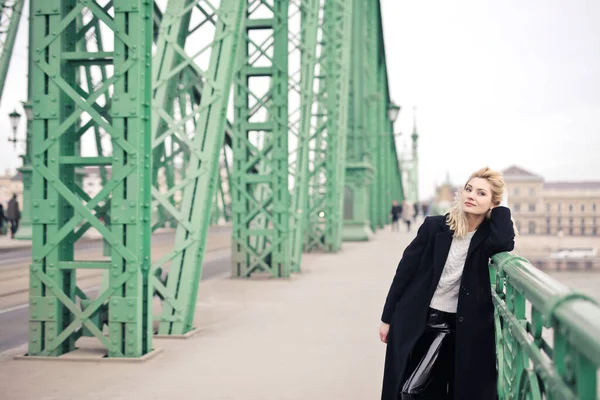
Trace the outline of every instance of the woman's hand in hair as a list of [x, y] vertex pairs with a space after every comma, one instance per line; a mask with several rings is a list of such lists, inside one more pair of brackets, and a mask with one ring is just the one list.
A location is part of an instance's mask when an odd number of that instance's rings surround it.
[[492, 205], [491, 209], [498, 207], [507, 207], [508, 209], [508, 192], [506, 189], [503, 194], [502, 198], [499, 204]]
[[388, 334], [390, 325], [382, 322], [379, 329], [379, 335], [380, 339], [383, 343], [387, 343], [388, 339]]

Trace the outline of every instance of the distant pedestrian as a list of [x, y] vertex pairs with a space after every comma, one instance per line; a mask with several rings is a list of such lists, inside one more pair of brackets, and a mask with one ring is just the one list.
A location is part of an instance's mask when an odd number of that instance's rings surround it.
[[406, 200], [403, 204], [403, 208], [402, 217], [407, 227], [407, 231], [410, 232], [411, 224], [414, 218], [414, 206], [407, 201]]
[[6, 229], [5, 225], [6, 217], [4, 212], [4, 208], [2, 204], [0, 204], [0, 235], [5, 235], [6, 233]]
[[423, 202], [421, 205], [423, 218], [429, 215], [429, 206], [427, 202]]
[[392, 204], [392, 208], [390, 212], [391, 213], [392, 225], [392, 232], [394, 231], [398, 231], [399, 233], [399, 220], [402, 214], [402, 211], [403, 207], [396, 201], [398, 200], [393, 200]]
[[413, 222], [417, 223], [416, 222], [416, 218], [419, 213], [419, 203], [417, 202], [415, 202], [413, 206], [414, 208]]
[[18, 229], [19, 222], [21, 214], [17, 200], [16, 194], [13, 194], [12, 198], [9, 200], [6, 215], [6, 219], [10, 222], [11, 226], [11, 238], [14, 238], [15, 234]]

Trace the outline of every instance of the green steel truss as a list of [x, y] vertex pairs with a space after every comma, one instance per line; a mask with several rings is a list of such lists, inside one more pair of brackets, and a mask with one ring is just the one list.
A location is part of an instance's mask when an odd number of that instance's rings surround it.
[[0, 100], [1, 100], [5, 83], [16, 38], [21, 18], [25, 0], [0, 0]]
[[[82, 12], [78, 17], [78, 25], [82, 27], [78, 32], [77, 38], [78, 50], [81, 52], [104, 52], [103, 36], [100, 28], [101, 22], [99, 18], [92, 12], [85, 7]], [[103, 64], [97, 65], [84, 63], [78, 71], [78, 84], [87, 88], [87, 90], [98, 87], [108, 78], [107, 65]], [[105, 142], [110, 140], [110, 135], [106, 134], [101, 128], [100, 124], [95, 123], [94, 119], [90, 119], [87, 123], [86, 131], [88, 127], [93, 128], [94, 138], [94, 142], [97, 157], [104, 157], [107, 152], [103, 149], [106, 147]], [[99, 173], [101, 178], [102, 186], [106, 185], [107, 177], [107, 165], [99, 165]], [[108, 92], [104, 92], [97, 100], [106, 106], [110, 106], [111, 99]], [[107, 206], [105, 207], [101, 216], [109, 222], [108, 206], [111, 203], [107, 202]]]
[[392, 200], [403, 201], [403, 187], [396, 155], [395, 137], [393, 133], [393, 126], [387, 115], [387, 109], [391, 101], [389, 94], [387, 75], [385, 50], [381, 20], [381, 12], [379, 0], [368, 11], [368, 36], [369, 44], [366, 49], [370, 52], [367, 63], [369, 82], [366, 87], [372, 89], [368, 95], [369, 115], [372, 131], [368, 133], [371, 139], [371, 161], [376, 170], [370, 187], [371, 225], [373, 230], [382, 228], [389, 223]]
[[[378, 19], [379, 66], [378, 75], [380, 92], [385, 102], [381, 105], [384, 109], [378, 114], [378, 119], [382, 128], [381, 132], [388, 132], [392, 133], [377, 136], [381, 141], [381, 146], [384, 150], [384, 164], [380, 167], [385, 169], [383, 179], [380, 183], [381, 213], [386, 225], [391, 219], [390, 213], [392, 201], [395, 200], [401, 203], [404, 199], [404, 187], [402, 179], [402, 173], [399, 161], [393, 123], [387, 116], [387, 108], [392, 102], [390, 97], [385, 47], [381, 18]], [[379, 12], [381, 16], [381, 7], [378, 1]]]
[[[76, 340], [86, 331], [97, 338], [107, 348], [109, 357], [140, 357], [152, 350], [150, 264], [150, 90], [151, 74], [152, 4], [147, 1], [118, 0], [100, 3], [88, 0], [32, 0], [32, 44], [29, 55], [33, 58], [32, 82], [36, 90], [32, 91], [33, 113], [33, 182], [32, 186], [33, 260], [30, 270], [29, 356], [58, 356], [74, 349]], [[109, 260], [81, 261], [74, 258], [74, 244], [88, 228], [95, 228], [110, 245]], [[102, 51], [81, 51], [80, 40], [86, 40], [83, 24], [89, 17], [92, 13], [112, 35], [112, 42]], [[89, 268], [109, 271], [109, 285], [92, 300], [76, 286], [76, 270]], [[108, 166], [112, 175], [93, 199], [84, 193], [75, 169], [86, 166]], [[79, 150], [83, 139], [96, 124], [109, 136], [112, 143], [112, 156], [81, 157]], [[110, 66], [110, 75], [93, 87], [78, 84], [78, 69], [87, 66]], [[110, 202], [111, 225], [106, 225], [99, 217]], [[106, 336], [98, 322], [100, 313], [107, 313], [108, 327]], [[111, 101], [104, 100], [111, 93]]]
[[288, 0], [249, 1], [236, 75], [234, 99], [233, 154], [234, 162], [231, 181], [233, 234], [232, 235], [232, 276], [248, 277], [255, 272], [263, 272], [275, 277], [288, 277], [290, 273], [289, 235], [290, 195], [288, 185]]
[[[391, 123], [387, 118], [388, 96], [379, 1], [363, 2], [323, 0], [319, 1], [288, 2], [288, 18], [289, 56], [287, 60], [289, 86], [286, 99], [288, 106], [288, 133], [281, 133], [284, 99], [276, 98], [280, 72], [284, 67], [283, 50], [277, 50], [278, 36], [285, 27], [278, 24], [277, 15], [283, 12], [282, 4], [258, 0], [250, 3], [245, 52], [241, 57], [241, 69], [237, 81], [234, 150], [234, 168], [232, 182], [232, 201], [234, 225], [233, 275], [248, 276], [259, 270], [282, 278], [300, 270], [302, 249], [339, 251], [343, 237], [344, 197], [350, 191], [350, 222], [358, 226], [373, 219], [380, 228], [386, 224], [391, 200], [402, 192]], [[282, 179], [279, 158], [283, 156], [283, 140], [288, 144], [288, 180]], [[351, 162], [348, 166], [352, 182], [346, 182], [346, 158]], [[278, 218], [289, 210], [288, 226]], [[291, 190], [291, 202], [288, 208], [284, 198], [290, 195], [283, 188]], [[375, 190], [382, 190], [386, 194], [369, 198]], [[346, 146], [348, 135], [351, 139], [351, 147]], [[354, 89], [349, 88], [351, 76]], [[349, 113], [351, 105], [357, 112]], [[353, 14], [353, 7], [361, 12]]]
[[361, 1], [353, 0], [354, 8], [353, 14], [351, 80], [349, 99], [348, 137], [345, 186], [344, 191], [344, 240], [368, 240], [374, 231], [383, 227], [388, 222], [392, 199], [403, 200], [399, 166], [396, 160], [396, 154], [393, 127], [387, 116], [387, 109], [390, 104], [385, 57], [380, 5], [378, 0]]
[[[107, 347], [109, 357], [138, 357], [152, 350], [152, 295], [160, 297], [163, 307], [155, 317], [159, 334], [181, 335], [191, 331], [209, 224], [233, 220], [233, 276], [246, 277], [259, 272], [278, 278], [300, 270], [302, 249], [340, 250], [342, 238], [346, 161], [348, 128], [356, 129], [356, 119], [348, 113], [352, 103], [350, 77], [364, 85], [364, 68], [354, 67], [350, 61], [359, 40], [348, 41], [358, 20], [352, 15], [357, 3], [345, 0], [277, 1], [209, 1], [169, 0], [165, 8], [146, 0], [95, 1], [87, 0], [34, 0], [31, 55], [34, 65], [31, 74], [34, 87], [44, 89], [34, 93], [32, 206], [34, 259], [31, 269], [30, 355], [57, 356], [73, 350], [80, 335], [95, 336]], [[377, 131], [391, 131], [391, 124], [384, 117], [388, 97], [382, 41], [373, 51], [377, 88], [386, 93], [382, 101], [374, 103], [372, 112]], [[106, 240], [106, 260], [84, 261], [75, 259], [73, 245], [88, 229], [96, 229]], [[167, 223], [177, 227], [173, 250], [152, 264], [150, 258], [150, 233]], [[400, 177], [392, 136], [381, 140], [381, 178], [393, 190]], [[104, 269], [106, 279], [97, 298], [92, 298], [75, 285], [76, 270], [87, 268]], [[87, 166], [99, 167], [104, 188], [91, 199], [81, 187], [81, 169]], [[232, 123], [227, 122], [229, 96], [235, 79]], [[84, 156], [81, 149], [95, 143], [96, 154]], [[361, 143], [370, 143], [364, 130], [358, 129]], [[157, 47], [150, 63], [152, 39]], [[369, 15], [379, 21], [378, 11]]]
[[384, 133], [380, 129], [378, 117], [382, 111], [380, 105], [384, 100], [379, 90], [378, 73], [379, 66], [378, 59], [378, 37], [377, 33], [378, 13], [375, 0], [370, 2], [362, 2], [363, 8], [360, 13], [364, 18], [362, 24], [364, 35], [364, 55], [361, 66], [363, 75], [362, 79], [364, 108], [364, 134], [367, 138], [369, 151], [368, 160], [374, 168], [369, 188], [369, 218], [371, 229], [375, 231], [382, 226], [378, 213], [379, 182], [382, 174], [382, 155], [378, 143], [378, 138]]
[[309, 174], [309, 196], [308, 223], [306, 227], [306, 250], [339, 251], [342, 240], [343, 206], [343, 194], [345, 177], [346, 145], [346, 138], [348, 126], [348, 100], [349, 92], [351, 43], [346, 39], [352, 35], [352, 2], [341, 0], [325, 0], [324, 11], [321, 23], [322, 37], [319, 43], [316, 107], [316, 128], [311, 139], [310, 156], [311, 166]]
[[218, 177], [217, 182], [218, 186], [212, 206], [211, 217], [211, 225], [217, 225], [222, 223], [231, 221], [231, 211], [230, 213], [231, 198], [229, 190], [229, 163], [232, 156], [228, 156], [230, 146], [224, 145], [221, 149], [219, 160]]
[[[289, 113], [290, 159], [289, 157], [290, 181], [293, 185], [291, 201], [290, 224], [290, 232], [291, 272], [300, 272], [301, 257], [304, 247], [307, 223], [308, 198], [309, 194], [309, 161], [309, 144], [314, 141], [313, 106], [317, 43], [317, 36], [319, 28], [321, 7], [320, 0], [290, 0], [289, 9], [289, 56]], [[298, 72], [293, 68], [299, 65]]]
[[[153, 183], [160, 191], [167, 192], [176, 185], [176, 191], [169, 196], [169, 202], [176, 207], [180, 206], [182, 190], [178, 185], [189, 161], [190, 152], [186, 144], [178, 142], [178, 137], [169, 138], [167, 147], [163, 145], [157, 147], [153, 165]], [[204, 85], [204, 80], [199, 74], [197, 69], [187, 64], [179, 75], [179, 83], [174, 78], [172, 84], [176, 84], [176, 91], [174, 103], [171, 107], [179, 113], [173, 118], [177, 119], [186, 114], [186, 106], [197, 106], [200, 102], [202, 89]], [[231, 151], [228, 150], [228, 160], [220, 159], [219, 164], [221, 171], [221, 180], [212, 210], [211, 219], [211, 224], [230, 221], [230, 197], [228, 193], [228, 166], [231, 162]], [[159, 203], [155, 202], [153, 207], [154, 211], [153, 230], [166, 225], [176, 226], [177, 220]], [[154, 24], [155, 28], [154, 37], [157, 46], [163, 15], [163, 10], [155, 1], [154, 6]], [[201, 13], [205, 8], [209, 8], [209, 13], [204, 21], [214, 26], [214, 8], [203, 6], [199, 4], [196, 9]], [[224, 152], [226, 147], [231, 148], [231, 125], [228, 121], [225, 131]], [[202, 41], [213, 38], [209, 35], [202, 35]], [[163, 132], [167, 128], [162, 127]], [[217, 1], [212, 4], [217, 5]]]
[[[153, 201], [177, 223], [174, 247], [172, 251], [154, 263], [153, 268], [157, 271], [170, 264], [166, 282], [157, 274], [153, 275], [153, 285], [163, 302], [158, 334], [182, 335], [192, 329], [196, 302], [208, 229], [214, 214], [213, 203], [222, 190], [221, 178], [218, 173], [219, 158], [225, 135], [227, 104], [232, 85], [235, 61], [245, 16], [245, 3], [236, 0], [206, 1], [170, 0], [161, 20], [153, 71], [153, 97], [152, 146], [155, 160], [154, 171]], [[179, 160], [181, 172], [175, 184], [175, 160]], [[194, 85], [201, 83], [199, 100], [194, 95]], [[180, 194], [181, 198], [176, 205], [175, 194]], [[159, 175], [162, 170], [164, 179], [160, 182]]]

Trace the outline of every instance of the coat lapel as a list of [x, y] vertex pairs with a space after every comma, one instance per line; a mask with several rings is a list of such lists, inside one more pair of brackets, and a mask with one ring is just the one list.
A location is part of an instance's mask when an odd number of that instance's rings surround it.
[[442, 222], [442, 231], [436, 234], [435, 238], [434, 253], [433, 278], [432, 290], [435, 291], [443, 270], [451, 245], [454, 232], [450, 229], [446, 223], [445, 217]]
[[486, 219], [478, 228], [473, 237], [469, 246], [467, 257], [467, 261], [475, 249], [489, 236], [490, 230], [490, 225], [489, 220]]

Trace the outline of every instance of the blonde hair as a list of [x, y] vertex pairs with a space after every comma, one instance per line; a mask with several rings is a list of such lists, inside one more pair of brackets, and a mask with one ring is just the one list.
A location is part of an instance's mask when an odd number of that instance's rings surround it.
[[[463, 187], [463, 191], [469, 182], [475, 178], [485, 179], [490, 185], [492, 201], [492, 205], [496, 206], [500, 204], [506, 187], [503, 176], [500, 172], [485, 167], [471, 174], [471, 175]], [[466, 238], [468, 231], [468, 221], [465, 213], [462, 207], [460, 193], [456, 193], [454, 202], [449, 210], [446, 221], [450, 229], [454, 231], [454, 237], [461, 238]], [[491, 218], [491, 209], [486, 214], [486, 219]], [[513, 227], [516, 235], [517, 231], [513, 222]]]

